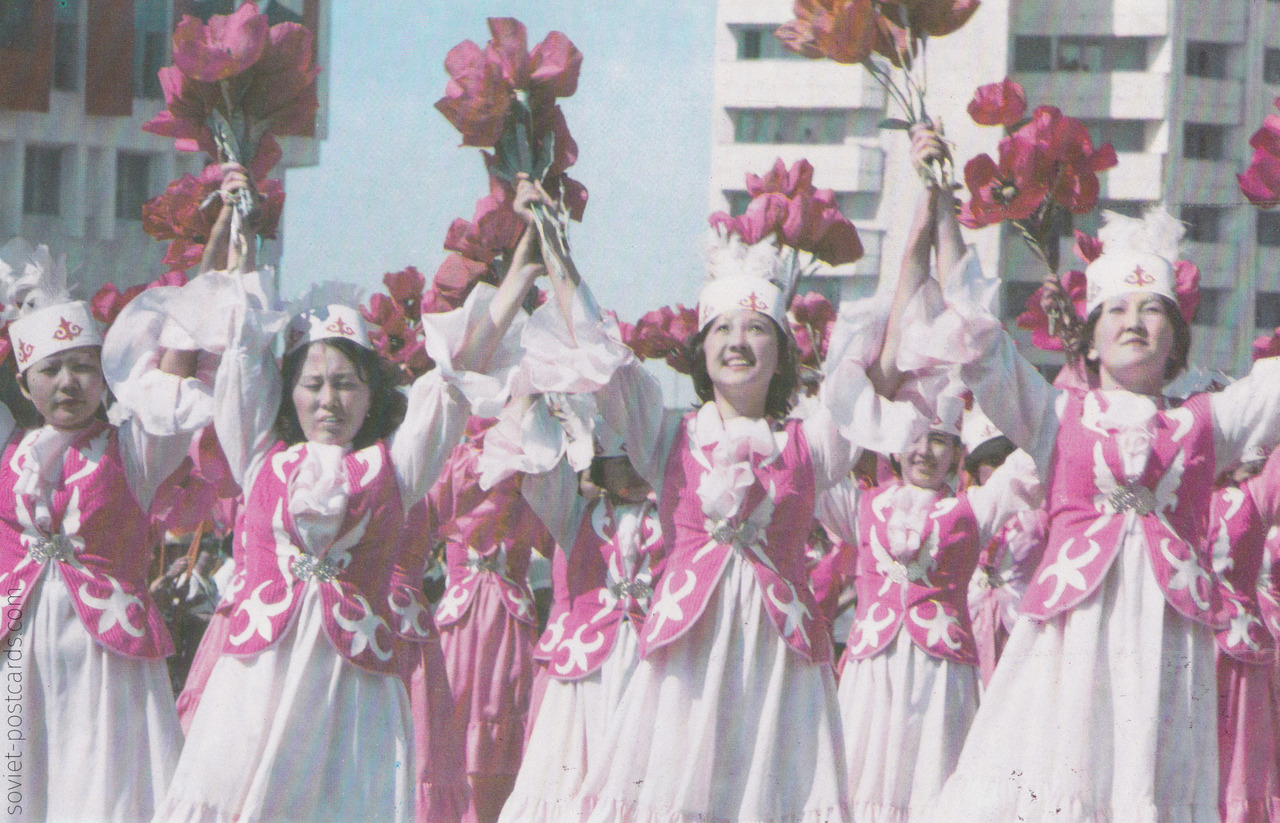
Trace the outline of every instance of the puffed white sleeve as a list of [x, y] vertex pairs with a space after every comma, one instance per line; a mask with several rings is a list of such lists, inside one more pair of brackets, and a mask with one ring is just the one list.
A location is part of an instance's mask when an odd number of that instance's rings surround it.
[[525, 316], [518, 314], [496, 348], [485, 371], [472, 370], [472, 363], [459, 361], [458, 354], [476, 330], [484, 326], [496, 290], [487, 284], [477, 284], [462, 307], [449, 312], [422, 315], [425, 350], [436, 366], [416, 380], [409, 389], [406, 417], [391, 439], [389, 452], [406, 507], [421, 499], [439, 476], [449, 456], [461, 438], [469, 415], [492, 416], [497, 414], [508, 397], [510, 376], [520, 357], [519, 339]]
[[829, 489], [847, 480], [853, 467], [863, 449], [849, 440], [824, 403], [802, 400], [793, 411], [793, 415], [799, 417], [813, 465], [816, 493], [821, 495]]
[[566, 556], [570, 555], [580, 527], [587, 503], [579, 492], [578, 475], [566, 461], [562, 460], [549, 471], [540, 474], [523, 476], [520, 492]]
[[144, 508], [149, 508], [159, 485], [175, 471], [186, 455], [194, 434], [211, 422], [213, 411], [212, 391], [208, 379], [213, 361], [205, 357], [201, 364], [205, 377], [183, 377], [162, 371], [159, 367], [165, 348], [196, 348], [169, 317], [169, 308], [180, 290], [172, 286], [145, 290], [126, 305], [108, 331], [103, 343], [101, 360], [103, 375], [116, 400], [109, 411], [109, 418], [117, 428], [122, 460], [132, 492]]
[[[904, 371], [941, 367], [959, 367], [960, 377], [994, 425], [1018, 447], [1028, 452], [1042, 476], [1048, 470], [1067, 393], [1054, 388], [1029, 361], [1022, 357], [992, 309], [1000, 278], [985, 276], [971, 248], [949, 279], [947, 291], [939, 296], [937, 281], [927, 281], [906, 311], [910, 319], [904, 327], [898, 365]], [[934, 304], [943, 308], [939, 313], [930, 310]]]
[[938, 369], [927, 369], [904, 373], [903, 384], [894, 399], [880, 396], [868, 377], [867, 371], [880, 357], [889, 314], [889, 299], [881, 295], [850, 303], [842, 307], [832, 328], [826, 361], [823, 366], [824, 377], [819, 397], [845, 438], [860, 448], [883, 454], [899, 453], [928, 431], [931, 420], [919, 410], [929, 408], [946, 381]]
[[1024, 511], [1035, 509], [1044, 504], [1044, 490], [1035, 463], [1024, 450], [1016, 450], [990, 476], [982, 485], [968, 489], [965, 494], [974, 513], [979, 532], [979, 543], [984, 546], [994, 537], [1010, 518]]
[[525, 354], [513, 382], [512, 395], [521, 396], [555, 393], [568, 395], [590, 393], [604, 421], [625, 439], [630, 460], [638, 473], [659, 490], [668, 457], [682, 414], [665, 409], [661, 387], [622, 341], [616, 320], [601, 313], [585, 284], [578, 285], [571, 308], [572, 330], [566, 325], [561, 309], [551, 301], [534, 311], [521, 341]]
[[1239, 463], [1245, 451], [1252, 443], [1261, 443], [1271, 447], [1280, 441], [1280, 358], [1267, 358], [1256, 361], [1248, 374], [1219, 392], [1210, 395], [1210, 405], [1215, 434], [1215, 457], [1218, 471], [1233, 467]]
[[815, 509], [815, 516], [820, 524], [832, 538], [848, 545], [858, 545], [857, 517], [861, 494], [858, 484], [851, 477], [846, 479], [830, 488], [818, 497]]
[[243, 489], [248, 489], [261, 462], [275, 440], [274, 425], [281, 399], [281, 381], [273, 344], [288, 317], [277, 309], [271, 271], [249, 273], [209, 272], [182, 286], [169, 306], [170, 316], [189, 337], [193, 348], [218, 357], [213, 380], [213, 425], [234, 481]]

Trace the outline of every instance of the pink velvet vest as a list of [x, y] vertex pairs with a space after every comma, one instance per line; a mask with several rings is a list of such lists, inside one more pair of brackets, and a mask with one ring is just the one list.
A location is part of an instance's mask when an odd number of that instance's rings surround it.
[[351, 488], [343, 521], [331, 546], [320, 557], [305, 550], [287, 506], [289, 486], [307, 447], [305, 443], [287, 447], [281, 442], [271, 449], [247, 497], [242, 528], [244, 532], [244, 582], [234, 601], [225, 653], [249, 658], [274, 645], [286, 634], [308, 587], [319, 587], [325, 632], [337, 653], [358, 667], [380, 674], [398, 674], [393, 648], [388, 592], [405, 514], [387, 447], [381, 442], [344, 456], [346, 475]]
[[967, 607], [967, 591], [979, 554], [978, 532], [973, 512], [964, 496], [939, 496], [921, 523], [912, 524], [918, 531], [919, 549], [900, 555], [889, 527], [893, 492], [900, 487], [896, 484], [876, 488], [861, 497], [858, 523], [859, 535], [856, 572], [857, 606], [845, 651], [852, 660], [868, 659], [886, 649], [903, 626], [915, 644], [934, 657], [970, 665], [978, 664], [977, 651]]
[[[569, 559], [558, 550], [552, 560], [553, 603], [546, 628], [534, 653], [535, 659], [545, 662], [549, 676], [562, 681], [578, 680], [598, 670], [612, 651], [621, 622], [628, 619], [639, 632], [652, 592], [648, 570], [649, 560], [661, 545], [661, 529], [653, 506], [649, 502], [626, 506], [640, 517], [639, 534], [618, 535], [617, 514], [624, 508], [601, 498], [592, 502], [585, 513]], [[620, 540], [633, 540], [636, 545], [620, 546]]]
[[537, 616], [527, 577], [532, 549], [549, 556], [554, 543], [541, 521], [521, 495], [519, 475], [511, 476], [486, 491], [480, 487], [477, 463], [484, 438], [479, 437], [458, 445], [446, 470], [448, 476], [431, 491], [439, 511], [452, 513], [447, 522], [440, 523], [440, 534], [446, 541], [445, 555], [449, 584], [435, 614], [437, 623], [442, 629], [460, 621], [468, 612], [476, 591], [483, 579], [496, 584], [508, 612], [515, 620], [537, 627]]
[[[130, 491], [115, 429], [97, 422], [73, 440], [64, 456], [61, 476], [51, 492], [48, 528], [36, 524], [35, 501], [12, 491], [38, 432], [17, 433], [5, 450], [0, 471], [0, 487], [8, 491], [0, 497], [0, 587], [10, 614], [20, 611], [49, 563], [63, 580], [77, 614], [89, 635], [110, 651], [131, 658], [161, 658], [173, 653], [173, 642], [147, 589], [147, 577], [158, 532]], [[5, 619], [0, 643], [31, 614], [17, 620]]]
[[1253, 497], [1246, 488], [1226, 487], [1214, 492], [1209, 526], [1208, 543], [1220, 587], [1224, 608], [1230, 622], [1229, 626], [1216, 633], [1216, 642], [1222, 652], [1242, 662], [1258, 665], [1271, 665], [1275, 659], [1275, 646], [1262, 621], [1258, 605], [1258, 580], [1263, 564], [1263, 550], [1267, 529]]
[[1178, 408], [1158, 411], [1150, 422], [1150, 452], [1140, 477], [1130, 484], [1125, 476], [1119, 450], [1119, 429], [1108, 429], [1100, 418], [1108, 403], [1106, 393], [1097, 390], [1069, 398], [1061, 420], [1049, 475], [1047, 507], [1050, 519], [1046, 552], [1021, 602], [1022, 613], [1046, 621], [1080, 605], [1096, 591], [1123, 545], [1129, 545], [1128, 531], [1131, 527], [1144, 535], [1152, 570], [1170, 605], [1183, 615], [1217, 629], [1225, 627], [1226, 619], [1203, 544], [1215, 471], [1213, 428], [1207, 395], [1197, 395]]
[[697, 489], [710, 461], [713, 445], [700, 446], [701, 454], [695, 457], [689, 431], [697, 412], [687, 415], [675, 438], [667, 463], [659, 508], [667, 553], [663, 575], [640, 638], [641, 656], [679, 639], [702, 615], [732, 554], [749, 564], [759, 584], [765, 610], [783, 640], [807, 661], [821, 663], [832, 661], [832, 642], [819, 613], [807, 580], [805, 546], [814, 519], [815, 483], [810, 453], [800, 421], [791, 418], [784, 424], [787, 437], [780, 454], [767, 463], [753, 457], [754, 480], [737, 512], [725, 522], [712, 522], [704, 513]]

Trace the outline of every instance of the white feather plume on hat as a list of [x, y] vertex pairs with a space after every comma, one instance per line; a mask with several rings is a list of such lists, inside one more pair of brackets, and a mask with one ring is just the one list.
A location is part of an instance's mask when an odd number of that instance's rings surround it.
[[66, 255], [53, 256], [46, 245], [34, 246], [18, 236], [0, 248], [0, 301], [5, 305], [0, 319], [11, 321], [22, 314], [59, 303], [71, 300], [67, 284]]

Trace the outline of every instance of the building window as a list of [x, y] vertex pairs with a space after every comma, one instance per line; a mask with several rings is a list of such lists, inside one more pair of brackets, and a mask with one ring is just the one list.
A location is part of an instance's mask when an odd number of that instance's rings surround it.
[[150, 156], [142, 153], [128, 152], [117, 152], [115, 214], [118, 220], [141, 220], [142, 205], [148, 198], [150, 178]]
[[1147, 205], [1144, 201], [1109, 199], [1101, 199], [1094, 210], [1083, 215], [1068, 215], [1070, 220], [1063, 219], [1060, 224], [1061, 236], [1067, 239], [1074, 239], [1074, 230], [1079, 230], [1091, 236], [1096, 236], [1102, 223], [1102, 211], [1111, 211], [1129, 217], [1140, 217]]
[[278, 0], [269, 0], [259, 3], [260, 10], [267, 16], [269, 25], [273, 26], [279, 23], [286, 22], [302, 24], [304, 19], [301, 14], [294, 11]]
[[1084, 120], [1095, 147], [1109, 142], [1117, 152], [1142, 152], [1146, 150], [1146, 123], [1141, 120], [1123, 120], [1108, 119], [1104, 120]]
[[1224, 319], [1224, 311], [1230, 294], [1228, 289], [1222, 288], [1199, 288], [1200, 301], [1193, 318], [1194, 323], [1207, 326], [1218, 326]]
[[1265, 83], [1276, 84], [1280, 84], [1280, 49], [1272, 48], [1266, 48], [1264, 54], [1263, 78]]
[[78, 3], [74, 0], [61, 0], [55, 6], [53, 70], [52, 88], [62, 91], [79, 91], [79, 50]]
[[1186, 123], [1184, 127], [1183, 157], [1187, 159], [1206, 160], [1223, 160], [1225, 156], [1226, 136], [1227, 127], [1217, 125], [1194, 123]]
[[875, 219], [881, 196], [879, 192], [840, 192], [836, 194], [837, 204], [842, 214], [851, 221], [867, 221]]
[[1187, 76], [1221, 79], [1227, 77], [1227, 63], [1229, 52], [1228, 44], [1197, 41], [1188, 41], [1186, 48], [1186, 55], [1185, 68]]
[[1046, 72], [1052, 69], [1052, 45], [1050, 37], [1042, 36], [1016, 36], [1014, 43], [1014, 70], [1028, 72]]
[[752, 197], [747, 191], [727, 191], [723, 193], [728, 202], [730, 215], [734, 217], [740, 216], [745, 213], [750, 204]]
[[1257, 211], [1256, 236], [1258, 245], [1271, 248], [1280, 248], [1280, 211]]
[[60, 202], [62, 149], [55, 147], [28, 145], [25, 152], [23, 209], [25, 214], [57, 216], [60, 212]]
[[782, 59], [808, 59], [784, 47], [774, 34], [775, 26], [733, 26], [732, 30], [737, 46], [737, 60]]
[[1033, 282], [1015, 281], [1010, 280], [1003, 283], [1001, 289], [1001, 303], [1004, 320], [1011, 323], [1026, 310], [1026, 304], [1041, 284]]
[[34, 47], [32, 25], [34, 0], [0, 0], [0, 49], [21, 49], [27, 52]]
[[1280, 327], [1280, 293], [1274, 292], [1257, 292], [1255, 306], [1255, 327], [1269, 330]]
[[848, 112], [843, 110], [765, 109], [744, 109], [729, 111], [734, 127], [734, 142], [739, 143], [793, 144], [839, 144], [844, 142], [848, 129]]
[[169, 42], [167, 4], [166, 0], [135, 0], [135, 31], [133, 72], [133, 93], [136, 98], [161, 99], [163, 95], [157, 72], [168, 63], [167, 47]]
[[216, 14], [221, 15], [230, 15], [238, 4], [233, 0], [194, 0], [189, 13], [207, 23], [210, 17]]
[[1095, 72], [1128, 71], [1145, 71], [1147, 67], [1146, 42], [1140, 38], [1101, 38], [1059, 37], [1056, 42], [1055, 59], [1055, 70], [1062, 71]]
[[1223, 209], [1215, 206], [1183, 206], [1180, 215], [1181, 220], [1187, 224], [1187, 230], [1186, 237], [1189, 241], [1209, 243], [1219, 242], [1222, 235], [1222, 223]]

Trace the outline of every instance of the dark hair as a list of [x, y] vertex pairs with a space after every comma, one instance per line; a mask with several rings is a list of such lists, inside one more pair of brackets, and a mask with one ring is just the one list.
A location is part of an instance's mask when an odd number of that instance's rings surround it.
[[[777, 370], [770, 380], [765, 399], [765, 416], [779, 420], [786, 418], [794, 404], [795, 394], [799, 385], [798, 353], [789, 333], [784, 332], [770, 317], [770, 322], [778, 342], [778, 363]], [[688, 347], [692, 378], [696, 396], [704, 403], [714, 399], [714, 388], [706, 368], [705, 339], [712, 324], [708, 324], [690, 340]]]
[[376, 352], [343, 338], [331, 338], [302, 345], [284, 357], [281, 371], [283, 388], [280, 406], [275, 423], [276, 434], [285, 442], [291, 445], [305, 440], [292, 398], [292, 392], [300, 375], [307, 353], [313, 345], [325, 345], [345, 356], [352, 363], [358, 377], [366, 383], [370, 390], [370, 409], [352, 444], [354, 449], [361, 449], [391, 435], [403, 420], [407, 406], [407, 399], [397, 388], [389, 367]]
[[1017, 447], [1006, 437], [1002, 435], [984, 441], [979, 445], [964, 458], [964, 469], [970, 476], [977, 477], [980, 467], [985, 464], [997, 469]]
[[[1164, 380], [1171, 380], [1187, 368], [1191, 339], [1190, 327], [1176, 303], [1164, 295], [1157, 295], [1170, 322], [1174, 336], [1172, 349], [1164, 373]], [[1100, 318], [1103, 306], [1099, 305], [1089, 315], [1085, 322], [1080, 336], [1081, 359], [1089, 372], [1095, 376], [1099, 374], [1099, 363], [1087, 357], [1088, 350], [1092, 347], [1097, 324]]]

